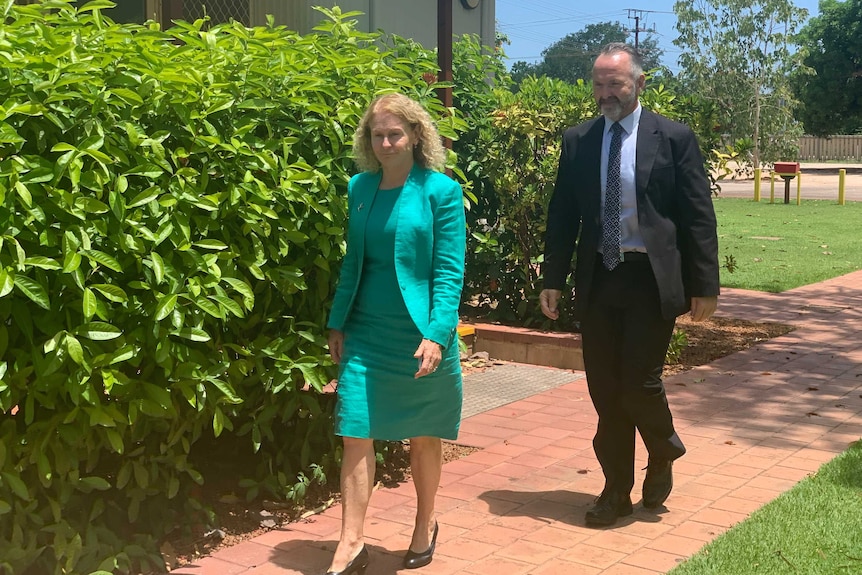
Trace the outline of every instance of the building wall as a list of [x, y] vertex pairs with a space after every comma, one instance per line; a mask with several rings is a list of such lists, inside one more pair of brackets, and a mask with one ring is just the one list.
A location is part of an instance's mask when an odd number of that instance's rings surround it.
[[[343, 12], [358, 11], [364, 13], [357, 18], [359, 29], [368, 32], [379, 30], [413, 39], [430, 49], [437, 48], [437, 0], [290, 0], [249, 0], [251, 4], [251, 15], [252, 25], [263, 25], [267, 14], [272, 14], [277, 24], [281, 24], [306, 35], [324, 17], [311, 6], [319, 5], [329, 8], [338, 5]], [[483, 45], [493, 47], [495, 42], [495, 0], [474, 0], [470, 2], [452, 0], [453, 10], [453, 31], [455, 35], [470, 34], [479, 34]], [[467, 8], [465, 4], [477, 4], [474, 9]]]
[[[337, 4], [343, 12], [356, 11], [363, 12], [357, 18], [359, 29], [368, 32], [380, 30], [417, 41], [427, 48], [434, 49], [437, 44], [437, 0], [116, 0], [119, 7], [104, 13], [120, 22], [158, 20], [164, 29], [171, 27], [170, 20], [184, 13], [196, 13], [202, 4], [206, 6], [206, 12], [218, 20], [219, 15], [243, 12], [242, 18], [248, 17], [249, 21], [244, 23], [253, 26], [265, 25], [267, 15], [272, 15], [276, 25], [284, 25], [302, 34], [307, 34], [325, 17], [311, 7], [317, 5], [331, 8]], [[493, 47], [495, 43], [495, 0], [452, 0], [454, 35], [475, 34], [480, 37], [483, 45]], [[247, 1], [249, 11], [229, 9]], [[28, 4], [37, 0], [14, 0], [20, 4]]]

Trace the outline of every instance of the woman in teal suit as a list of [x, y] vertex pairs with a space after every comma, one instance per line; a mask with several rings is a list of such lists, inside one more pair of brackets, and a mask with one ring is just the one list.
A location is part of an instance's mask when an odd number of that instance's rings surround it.
[[462, 397], [460, 360], [456, 334], [463, 279], [466, 231], [462, 194], [459, 184], [440, 172], [446, 155], [430, 116], [416, 101], [399, 94], [388, 94], [373, 101], [361, 120], [354, 138], [354, 153], [361, 172], [350, 180], [348, 188], [349, 221], [346, 254], [328, 323], [330, 353], [339, 367], [336, 434], [343, 437], [344, 451], [341, 474], [342, 531], [328, 575], [363, 574], [370, 560], [363, 539], [364, 519], [374, 483], [375, 465], [374, 440], [410, 440], [411, 470], [417, 494], [417, 511], [412, 539], [403, 564], [409, 569], [425, 566], [432, 561], [438, 529], [433, 511], [442, 468], [442, 439], [456, 439], [459, 429]]

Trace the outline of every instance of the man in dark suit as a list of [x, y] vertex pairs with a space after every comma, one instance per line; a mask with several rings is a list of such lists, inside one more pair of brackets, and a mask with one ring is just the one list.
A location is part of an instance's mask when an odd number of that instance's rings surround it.
[[568, 129], [564, 134], [557, 178], [548, 213], [541, 308], [548, 318], [558, 318], [558, 305], [576, 247], [575, 314], [581, 325], [585, 368], [590, 394], [599, 418], [593, 446], [605, 478], [605, 486], [594, 507], [585, 514], [588, 526], [612, 525], [619, 518], [632, 513], [631, 491], [634, 485], [635, 429], [639, 432], [650, 456], [643, 486], [643, 507], [656, 508], [663, 504], [672, 490], [672, 462], [686, 452], [675, 430], [660, 375], [677, 316], [688, 311], [696, 322], [710, 318], [717, 306], [719, 275], [716, 223], [709, 183], [696, 137], [689, 128], [641, 108], [638, 98], [646, 83], [641, 58], [631, 46], [615, 42], [603, 47], [592, 68], [593, 92], [603, 116]]

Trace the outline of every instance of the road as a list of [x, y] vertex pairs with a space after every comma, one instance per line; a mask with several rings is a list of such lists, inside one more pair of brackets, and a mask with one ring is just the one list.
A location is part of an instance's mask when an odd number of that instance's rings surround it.
[[[844, 184], [845, 196], [845, 201], [862, 201], [862, 167], [858, 164], [801, 164], [800, 171], [802, 175], [801, 186], [801, 199], [838, 200], [839, 180], [839, 169], [843, 167], [846, 171]], [[723, 180], [719, 182], [721, 188], [720, 197], [735, 197], [754, 198], [754, 179], [743, 179], [741, 180]], [[768, 171], [764, 171], [761, 180], [761, 201], [769, 202], [771, 185]], [[775, 202], [784, 202], [785, 184], [783, 179], [775, 177]], [[797, 183], [795, 178], [790, 181], [790, 203], [796, 203]]]

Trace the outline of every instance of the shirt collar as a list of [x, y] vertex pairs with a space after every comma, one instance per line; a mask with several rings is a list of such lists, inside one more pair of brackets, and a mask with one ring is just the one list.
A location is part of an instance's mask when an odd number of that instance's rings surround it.
[[[640, 103], [638, 103], [636, 109], [618, 122], [623, 128], [627, 134], [632, 134], [639, 123], [642, 110]], [[606, 117], [605, 118], [605, 133], [609, 133], [613, 122]]]

